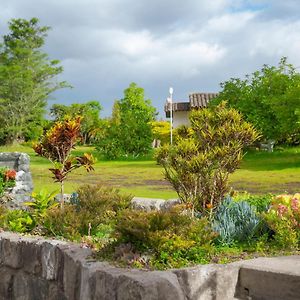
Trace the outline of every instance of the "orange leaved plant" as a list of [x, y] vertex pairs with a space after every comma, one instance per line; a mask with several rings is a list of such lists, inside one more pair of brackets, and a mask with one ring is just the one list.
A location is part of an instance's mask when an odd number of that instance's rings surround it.
[[47, 158], [51, 162], [53, 163], [54, 167], [49, 169], [53, 174], [53, 179], [61, 184], [61, 205], [63, 208], [64, 200], [63, 196], [64, 192], [64, 181], [70, 172], [80, 167], [84, 167], [88, 171], [94, 170], [92, 166], [94, 163], [93, 155], [85, 153], [81, 156], [72, 156], [71, 152], [75, 147], [76, 143], [80, 140], [80, 126], [82, 117], [79, 116], [74, 119], [66, 118], [62, 121], [56, 122], [52, 128], [46, 132], [41, 141], [33, 146], [34, 151], [40, 156]]

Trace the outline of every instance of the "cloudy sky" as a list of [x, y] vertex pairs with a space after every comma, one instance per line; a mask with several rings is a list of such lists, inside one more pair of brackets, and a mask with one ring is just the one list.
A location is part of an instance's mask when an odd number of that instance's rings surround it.
[[98, 100], [104, 108], [102, 116], [110, 116], [113, 100], [122, 98], [123, 90], [133, 81], [145, 89], [146, 97], [151, 99], [153, 104], [163, 117], [163, 105], [168, 94], [169, 85], [174, 87], [174, 100], [187, 101], [189, 92], [219, 92], [219, 83], [232, 77], [241, 77], [258, 69], [264, 64], [277, 65], [281, 56], [287, 56], [290, 63], [300, 67], [300, 4], [298, 0], [143, 0], [0, 0], [0, 35], [7, 33], [7, 22], [12, 18], [39, 18], [42, 25], [51, 26], [45, 49], [51, 58], [60, 60], [65, 70], [60, 79], [67, 80], [74, 88], [57, 92], [49, 104], [62, 103], [66, 104], [91, 100]]

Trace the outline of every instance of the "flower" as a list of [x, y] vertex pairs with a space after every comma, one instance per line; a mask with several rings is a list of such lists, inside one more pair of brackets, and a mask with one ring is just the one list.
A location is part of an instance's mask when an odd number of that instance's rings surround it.
[[4, 174], [4, 177], [6, 181], [13, 180], [15, 180], [16, 176], [16, 171], [12, 169], [8, 169], [10, 170], [6, 170]]
[[297, 211], [299, 208], [299, 200], [297, 198], [293, 198], [291, 201], [291, 207], [293, 211]]
[[285, 213], [289, 210], [288, 209], [285, 205], [281, 204], [279, 204], [277, 210], [279, 216], [282, 217], [284, 213]]

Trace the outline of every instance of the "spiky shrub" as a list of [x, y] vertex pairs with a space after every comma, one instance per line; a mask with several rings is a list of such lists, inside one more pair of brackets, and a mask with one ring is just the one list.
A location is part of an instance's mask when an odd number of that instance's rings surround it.
[[61, 205], [63, 206], [64, 181], [69, 173], [78, 168], [83, 167], [89, 172], [93, 169], [92, 165], [94, 162], [93, 156], [86, 153], [84, 155], [75, 157], [71, 155], [71, 151], [75, 148], [76, 144], [80, 139], [80, 126], [82, 118], [79, 116], [74, 119], [66, 118], [62, 121], [56, 122], [52, 128], [46, 132], [41, 141], [33, 146], [34, 151], [39, 155], [48, 159], [52, 163], [54, 167], [49, 169], [53, 174], [53, 178], [55, 182], [59, 182], [61, 186]]
[[237, 202], [233, 201], [230, 197], [226, 197], [218, 207], [214, 216], [213, 229], [218, 233], [217, 242], [223, 245], [230, 245], [236, 242], [243, 242], [250, 241], [254, 237], [259, 235], [262, 231], [264, 227], [263, 222], [256, 212], [256, 208], [245, 201], [241, 201]]
[[202, 213], [212, 215], [213, 211], [224, 197], [228, 190], [228, 178], [229, 174], [234, 172], [241, 162], [243, 155], [243, 148], [248, 145], [253, 143], [259, 136], [252, 125], [244, 121], [240, 113], [234, 109], [226, 108], [225, 102], [214, 108], [208, 108], [192, 111], [190, 117], [191, 126], [188, 128], [181, 128], [178, 132], [178, 137], [173, 145], [167, 145], [160, 148], [157, 153], [157, 161], [163, 166], [166, 178], [173, 186], [181, 200]]

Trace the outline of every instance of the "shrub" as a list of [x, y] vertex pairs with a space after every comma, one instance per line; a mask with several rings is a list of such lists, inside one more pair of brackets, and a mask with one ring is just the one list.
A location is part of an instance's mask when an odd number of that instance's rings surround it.
[[68, 204], [66, 204], [63, 209], [58, 208], [60, 207], [55, 207], [48, 209], [47, 213], [44, 217], [43, 221], [43, 225], [49, 235], [58, 236], [63, 237], [70, 240], [80, 240], [81, 235], [80, 232], [81, 224], [81, 220], [78, 213], [77, 214], [76, 206]]
[[228, 178], [229, 174], [234, 172], [241, 162], [243, 149], [247, 145], [252, 143], [259, 137], [253, 126], [243, 120], [241, 115], [236, 110], [226, 108], [225, 103], [213, 108], [207, 108], [196, 111], [192, 111], [190, 116], [191, 128], [183, 128], [178, 131], [178, 137], [176, 141], [173, 145], [167, 145], [160, 148], [157, 153], [157, 160], [164, 168], [166, 179], [170, 181], [182, 202], [191, 204], [197, 210], [203, 214], [207, 214], [211, 217], [214, 210], [224, 197], [228, 190]]
[[263, 227], [263, 223], [261, 218], [257, 214], [255, 208], [245, 201], [234, 202], [230, 197], [225, 198], [216, 211], [214, 218], [213, 229], [219, 234], [217, 238], [217, 242], [223, 245], [231, 245], [237, 242], [245, 242], [250, 241], [254, 237], [258, 236], [261, 231]]
[[209, 261], [209, 258], [212, 253], [212, 249], [211, 242], [215, 236], [210, 227], [208, 220], [204, 218], [200, 219], [193, 218], [186, 214], [183, 206], [178, 206], [167, 212], [158, 212], [160, 211], [143, 212], [126, 209], [119, 217], [116, 226], [116, 231], [119, 241], [123, 243], [132, 243], [136, 249], [142, 252], [148, 252], [153, 255], [150, 264], [158, 268], [173, 267], [179, 267], [193, 263], [201, 263]]
[[30, 232], [35, 226], [35, 224], [34, 220], [30, 214], [30, 213], [20, 209], [16, 209], [14, 210], [7, 210], [7, 211], [4, 217], [4, 228], [12, 231], [22, 233], [26, 232]]
[[273, 198], [270, 208], [267, 213], [264, 214], [264, 217], [268, 225], [274, 232], [274, 239], [276, 243], [279, 247], [286, 248], [295, 249], [299, 246], [300, 238], [300, 194], [296, 194], [294, 195], [280, 195]]
[[123, 209], [128, 208], [131, 200], [132, 196], [127, 195], [123, 195], [116, 189], [110, 187], [106, 187], [99, 185], [84, 185], [78, 189], [78, 198], [79, 202], [77, 207], [80, 217], [82, 223], [81, 228], [81, 234], [88, 234], [89, 228], [90, 226], [90, 233], [93, 234], [97, 233], [97, 229], [100, 224], [113, 223], [119, 211]]
[[255, 208], [258, 213], [266, 212], [269, 208], [270, 207], [273, 196], [272, 194], [260, 195], [255, 195], [247, 194], [244, 193], [236, 196], [234, 196], [234, 200], [237, 201], [245, 201]]
[[58, 206], [58, 204], [55, 200], [54, 197], [56, 194], [56, 192], [49, 193], [45, 190], [42, 190], [37, 193], [33, 192], [31, 195], [33, 201], [29, 202], [25, 202], [24, 204], [30, 207], [31, 214], [35, 219], [37, 223], [43, 220], [47, 213], [47, 210], [54, 207]]

